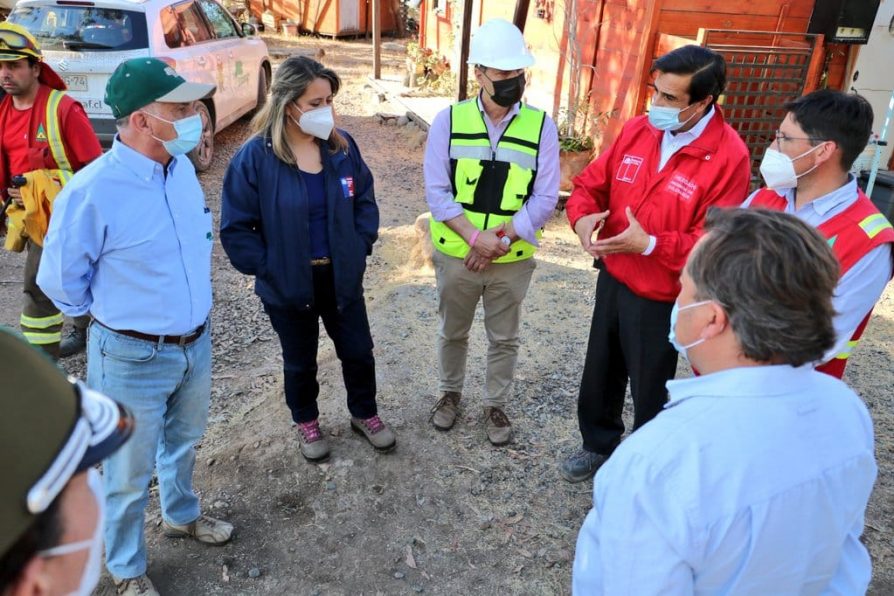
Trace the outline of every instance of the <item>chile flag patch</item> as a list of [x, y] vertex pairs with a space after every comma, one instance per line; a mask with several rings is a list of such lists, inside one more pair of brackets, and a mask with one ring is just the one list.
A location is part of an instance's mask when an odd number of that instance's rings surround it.
[[354, 182], [353, 177], [343, 177], [340, 181], [342, 187], [343, 193], [345, 199], [353, 198], [354, 194]]

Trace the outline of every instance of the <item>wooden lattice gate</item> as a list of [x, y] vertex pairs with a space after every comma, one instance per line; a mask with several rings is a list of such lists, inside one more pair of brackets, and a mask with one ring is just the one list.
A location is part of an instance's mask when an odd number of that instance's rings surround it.
[[727, 122], [736, 129], [745, 142], [751, 155], [753, 185], [759, 184], [759, 164], [785, 113], [783, 107], [785, 103], [813, 90], [819, 85], [823, 59], [823, 35], [797, 33], [700, 29], [698, 43], [722, 54], [727, 62], [727, 87], [721, 102]]

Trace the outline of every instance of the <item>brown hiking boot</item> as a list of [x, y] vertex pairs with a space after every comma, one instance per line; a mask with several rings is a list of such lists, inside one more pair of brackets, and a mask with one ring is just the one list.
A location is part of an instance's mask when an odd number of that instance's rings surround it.
[[328, 442], [322, 432], [319, 425], [319, 418], [309, 422], [296, 424], [299, 433], [300, 441], [300, 454], [308, 461], [314, 463], [325, 461], [330, 456], [330, 448]]
[[508, 444], [511, 439], [512, 430], [510, 421], [503, 411], [503, 410], [497, 407], [484, 407], [485, 429], [488, 440], [495, 446], [500, 446]]
[[390, 452], [396, 445], [396, 437], [392, 430], [376, 415], [366, 419], [351, 417], [351, 428], [356, 432], [364, 436], [377, 451], [382, 452]]
[[435, 428], [442, 431], [450, 430], [455, 423], [458, 413], [461, 394], [457, 392], [444, 392], [442, 396], [432, 409], [430, 419]]

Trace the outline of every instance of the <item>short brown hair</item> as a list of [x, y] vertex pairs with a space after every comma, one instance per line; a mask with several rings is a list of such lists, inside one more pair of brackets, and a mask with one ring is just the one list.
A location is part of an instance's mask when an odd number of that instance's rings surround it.
[[697, 300], [714, 300], [725, 309], [745, 356], [751, 360], [796, 366], [819, 361], [835, 342], [833, 295], [839, 279], [839, 265], [826, 240], [811, 226], [791, 215], [776, 211], [714, 208], [709, 211], [705, 225], [707, 235], [690, 255], [686, 269], [695, 284]]

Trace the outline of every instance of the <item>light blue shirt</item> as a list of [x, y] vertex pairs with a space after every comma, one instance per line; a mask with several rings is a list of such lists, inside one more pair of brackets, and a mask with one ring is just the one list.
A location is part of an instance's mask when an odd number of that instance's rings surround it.
[[625, 440], [595, 475], [593, 505], [578, 536], [573, 573], [573, 593], [579, 595], [613, 594], [865, 594], [871, 575], [871, 560], [860, 539], [864, 524], [864, 513], [877, 474], [871, 420], [861, 399], [841, 381], [809, 368], [782, 365], [738, 368], [667, 383], [671, 398], [664, 411]]
[[133, 150], [116, 138], [111, 150], [76, 174], [56, 198], [37, 278], [39, 286], [64, 314], [74, 316], [90, 313], [107, 327], [158, 335], [181, 335], [192, 331], [206, 321], [211, 308], [211, 285], [212, 215], [205, 205], [204, 196], [191, 163], [185, 156], [172, 159], [167, 168], [167, 177], [162, 165]]
[[[833, 299], [833, 305], [837, 314], [833, 320], [836, 336], [836, 344], [825, 355], [822, 362], [827, 362], [840, 353], [849, 352], [848, 343], [858, 326], [878, 301], [892, 277], [892, 249], [890, 244], [884, 244], [867, 253], [840, 278]], [[785, 212], [794, 215], [806, 223], [818, 227], [850, 207], [858, 199], [856, 179], [850, 175], [848, 183], [828, 194], [818, 198], [796, 209], [796, 189], [788, 189], [779, 193], [787, 202]], [[741, 206], [748, 209], [757, 191], [747, 198]]]
[[715, 111], [713, 104], [709, 110], [689, 131], [681, 132], [665, 131], [662, 138], [659, 171], [662, 170], [671, 156], [681, 149], [687, 146], [699, 138], [713, 118]]

